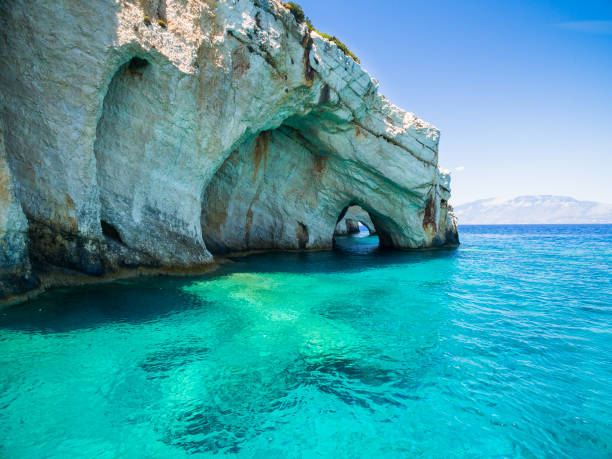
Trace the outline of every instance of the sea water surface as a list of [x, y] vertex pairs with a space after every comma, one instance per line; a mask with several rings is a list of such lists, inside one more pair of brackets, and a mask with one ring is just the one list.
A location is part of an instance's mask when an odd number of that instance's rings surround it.
[[0, 311], [0, 458], [103, 458], [128, 457], [169, 458], [235, 455], [245, 457], [612, 457], [612, 226], [461, 226], [461, 248], [421, 252], [391, 252], [378, 250], [376, 237], [339, 239], [333, 252], [268, 254], [239, 258], [209, 275], [192, 278], [152, 278], [50, 292], [33, 301]]

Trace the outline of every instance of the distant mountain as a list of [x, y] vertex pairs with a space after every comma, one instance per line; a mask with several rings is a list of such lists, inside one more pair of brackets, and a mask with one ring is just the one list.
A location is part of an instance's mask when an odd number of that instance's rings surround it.
[[465, 204], [454, 206], [454, 211], [459, 224], [564, 224], [599, 223], [612, 223], [612, 204], [608, 204], [590, 201], [580, 201], [570, 197], [547, 195], [526, 195], [528, 196], [505, 197], [493, 198], [480, 200]]

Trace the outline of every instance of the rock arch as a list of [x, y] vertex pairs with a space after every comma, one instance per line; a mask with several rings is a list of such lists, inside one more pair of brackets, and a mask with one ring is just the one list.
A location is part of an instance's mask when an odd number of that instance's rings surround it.
[[319, 249], [332, 247], [334, 231], [340, 214], [351, 205], [359, 205], [369, 216], [370, 224], [379, 236], [380, 244], [385, 247], [402, 248], [417, 247], [424, 242], [420, 224], [416, 232], [406, 223], [411, 219], [421, 219], [420, 198], [363, 163], [355, 150], [348, 151], [329, 141], [329, 137], [339, 132], [344, 139], [349, 135], [357, 139], [368, 136], [350, 123], [339, 123], [315, 113], [303, 118], [289, 118], [277, 129], [261, 132], [244, 143], [231, 154], [212, 179], [204, 194], [201, 220], [203, 237], [208, 248], [213, 254], [257, 250], [282, 249]]
[[357, 233], [359, 232], [358, 224], [360, 223], [365, 226], [372, 235], [376, 233], [376, 229], [368, 212], [357, 205], [351, 205], [344, 208], [338, 218], [338, 222], [334, 231], [334, 236], [339, 235], [343, 235]]
[[281, 249], [291, 250], [320, 248], [330, 246], [331, 242], [327, 234], [329, 226], [334, 226], [336, 217], [331, 210], [336, 200], [324, 186], [322, 178], [328, 157], [313, 154], [296, 141], [294, 130], [285, 126], [270, 131], [262, 131], [233, 151], [212, 179], [204, 194], [201, 220], [203, 237], [207, 247], [213, 254], [252, 250]]
[[[359, 221], [364, 220], [368, 220], [366, 225], [372, 234], [376, 234], [379, 238], [379, 242], [380, 246], [390, 248], [403, 248], [393, 239], [402, 232], [402, 228], [401, 221], [395, 220], [399, 217], [393, 212], [393, 204], [389, 205], [386, 200], [369, 193], [359, 193], [359, 184], [353, 188], [353, 197], [350, 205], [345, 206], [339, 214], [339, 222], [348, 215], [350, 216], [349, 211], [353, 212], [353, 216]], [[333, 231], [333, 236], [337, 235], [338, 224]]]

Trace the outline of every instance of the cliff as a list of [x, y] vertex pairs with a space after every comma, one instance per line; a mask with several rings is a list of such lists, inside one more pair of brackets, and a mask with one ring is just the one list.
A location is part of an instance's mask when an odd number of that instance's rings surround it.
[[397, 107], [378, 94], [376, 81], [331, 41], [297, 22], [292, 13], [276, 0], [35, 0], [10, 0], [0, 16], [0, 156], [0, 295], [6, 296], [35, 288], [37, 274], [58, 271], [98, 277], [133, 269], [184, 270], [207, 265], [214, 261], [211, 253], [273, 248], [310, 249], [331, 247], [337, 219], [349, 205], [358, 205], [369, 213], [382, 245], [404, 249], [457, 244], [456, 225], [448, 206], [450, 177], [438, 168], [438, 130]]

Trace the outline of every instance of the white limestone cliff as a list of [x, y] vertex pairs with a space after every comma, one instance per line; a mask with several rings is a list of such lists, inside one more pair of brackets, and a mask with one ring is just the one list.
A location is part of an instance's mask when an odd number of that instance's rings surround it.
[[[2, 228], [17, 228], [27, 246], [18, 250], [36, 266], [54, 267], [99, 277], [124, 269], [146, 268], [182, 270], [211, 264], [214, 252], [276, 248], [303, 249], [330, 247], [338, 217], [348, 205], [357, 204], [370, 213], [383, 245], [399, 248], [421, 248], [458, 243], [455, 221], [447, 205], [450, 194], [449, 175], [438, 169], [438, 130], [397, 107], [378, 94], [376, 81], [335, 45], [297, 21], [277, 0], [10, 0], [0, 16], [0, 91], [4, 100], [1, 114], [7, 158], [1, 172], [11, 179], [10, 192], [0, 195]], [[12, 268], [3, 260], [0, 273]]]

